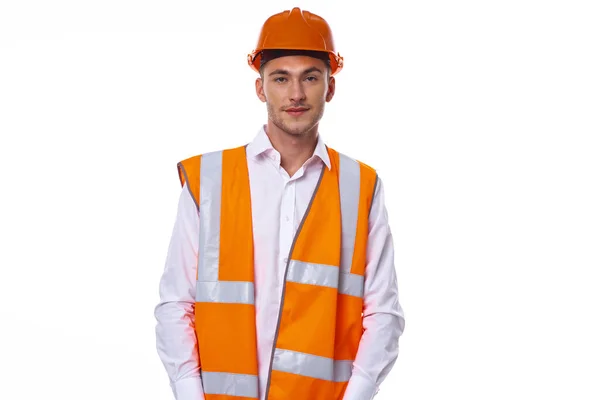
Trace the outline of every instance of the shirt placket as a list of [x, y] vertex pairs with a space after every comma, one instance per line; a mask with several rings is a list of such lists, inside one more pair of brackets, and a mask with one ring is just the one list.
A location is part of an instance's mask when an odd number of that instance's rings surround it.
[[292, 243], [294, 235], [295, 196], [296, 183], [292, 180], [288, 180], [285, 184], [282, 202], [280, 221], [280, 265], [283, 271], [284, 270], [288, 260], [289, 253]]

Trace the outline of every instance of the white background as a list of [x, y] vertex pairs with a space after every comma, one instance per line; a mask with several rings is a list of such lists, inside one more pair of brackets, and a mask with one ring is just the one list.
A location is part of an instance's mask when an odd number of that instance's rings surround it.
[[153, 313], [180, 189], [175, 163], [196, 154], [250, 142], [266, 117], [266, 107], [254, 96], [255, 73], [246, 65], [246, 55], [254, 48], [262, 22], [270, 15], [298, 5], [327, 19], [334, 31], [337, 49], [345, 59], [345, 69], [337, 77], [337, 95], [327, 106], [320, 130], [328, 145], [376, 167], [386, 186], [386, 201], [394, 237], [401, 301], [407, 317], [399, 359], [376, 399], [600, 399], [600, 303], [598, 271], [600, 267], [600, 14], [595, 1], [469, 1], [369, 2], [352, 5], [347, 1], [194, 2], [190, 1], [0, 1], [0, 9], [0, 247], [0, 399], [171, 399], [168, 379], [156, 352]]

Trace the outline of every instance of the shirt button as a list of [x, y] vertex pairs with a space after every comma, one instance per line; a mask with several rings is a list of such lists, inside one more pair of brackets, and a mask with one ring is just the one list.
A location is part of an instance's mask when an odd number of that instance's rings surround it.
[[289, 216], [285, 216], [285, 221], [287, 222], [291, 221], [290, 220]]
[[287, 264], [288, 260], [288, 258], [287, 257], [283, 259], [283, 262]]

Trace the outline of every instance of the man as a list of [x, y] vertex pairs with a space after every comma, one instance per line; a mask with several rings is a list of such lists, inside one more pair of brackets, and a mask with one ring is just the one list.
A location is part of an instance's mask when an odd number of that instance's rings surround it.
[[256, 80], [256, 96], [267, 105], [268, 121], [249, 145], [188, 158], [177, 165], [182, 186], [176, 221], [160, 286], [160, 302], [155, 309], [158, 352], [169, 376], [174, 395], [179, 400], [219, 399], [304, 400], [371, 400], [398, 357], [398, 339], [404, 328], [404, 316], [398, 301], [392, 239], [387, 220], [382, 183], [372, 168], [326, 146], [317, 130], [326, 104], [335, 94], [335, 76], [341, 69], [343, 58], [334, 52], [331, 31], [325, 19], [297, 8], [271, 16], [263, 25], [256, 50], [248, 58], [249, 65], [261, 75]]

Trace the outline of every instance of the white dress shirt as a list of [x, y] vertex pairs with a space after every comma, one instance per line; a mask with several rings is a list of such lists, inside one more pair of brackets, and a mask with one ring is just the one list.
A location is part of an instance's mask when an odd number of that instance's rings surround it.
[[[254, 270], [259, 390], [260, 399], [264, 400], [269, 367], [278, 317], [286, 263], [295, 233], [302, 219], [317, 183], [322, 167], [331, 168], [331, 163], [325, 146], [320, 135], [314, 153], [292, 177], [280, 166], [280, 154], [273, 147], [263, 126], [254, 139], [246, 148], [250, 183], [254, 248]], [[169, 377], [172, 390], [177, 400], [204, 400], [194, 328], [195, 287], [198, 251], [199, 216], [193, 199], [185, 184], [180, 196], [176, 219], [159, 288], [160, 302], [155, 308], [157, 349]], [[361, 340], [344, 400], [371, 400], [398, 357], [398, 340], [404, 329], [404, 315], [398, 300], [398, 288], [395, 269], [393, 244], [385, 207], [383, 185], [379, 179], [374, 196], [370, 217], [365, 276], [363, 326], [365, 330]]]

